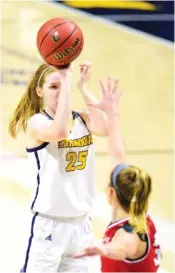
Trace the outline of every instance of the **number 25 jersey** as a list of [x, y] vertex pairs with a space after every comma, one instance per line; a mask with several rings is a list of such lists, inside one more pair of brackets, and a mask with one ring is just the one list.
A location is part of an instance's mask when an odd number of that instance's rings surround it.
[[[32, 174], [35, 180], [35, 188], [31, 208], [34, 212], [38, 212], [47, 215], [58, 217], [78, 217], [87, 214], [91, 210], [95, 196], [95, 157], [92, 136], [82, 118], [76, 112], [72, 112], [73, 116], [73, 124], [71, 132], [67, 139], [57, 142], [44, 143], [35, 148], [27, 149], [28, 154], [28, 158], [33, 167]], [[46, 112], [46, 117], [50, 118], [48, 114]], [[43, 114], [38, 114], [42, 118], [43, 118]]]

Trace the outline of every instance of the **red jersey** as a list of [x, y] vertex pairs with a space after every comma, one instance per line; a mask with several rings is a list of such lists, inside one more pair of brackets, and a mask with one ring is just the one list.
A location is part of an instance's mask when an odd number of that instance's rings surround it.
[[[160, 246], [157, 242], [156, 239], [156, 229], [154, 224], [150, 216], [147, 216], [148, 233], [146, 233], [147, 248], [145, 254], [141, 257], [137, 259], [133, 260], [128, 259], [118, 260], [113, 260], [106, 257], [101, 257], [102, 267], [102, 272], [155, 272], [158, 270], [162, 256]], [[122, 227], [124, 228], [127, 226], [131, 227], [128, 222], [128, 219], [124, 219], [114, 223], [110, 224], [107, 229], [104, 236], [103, 243], [109, 243], [112, 239], [118, 229]]]

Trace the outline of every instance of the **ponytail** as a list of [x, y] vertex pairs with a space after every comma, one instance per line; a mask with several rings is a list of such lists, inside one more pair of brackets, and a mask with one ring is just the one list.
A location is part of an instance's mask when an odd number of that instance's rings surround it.
[[134, 189], [132, 198], [130, 203], [129, 218], [129, 223], [133, 226], [135, 231], [137, 232], [144, 233], [147, 231], [147, 226], [146, 219], [148, 207], [148, 202], [150, 191], [150, 186], [151, 180], [147, 173], [141, 170], [139, 170], [136, 176], [136, 181], [134, 184]]
[[9, 127], [9, 132], [12, 137], [16, 138], [17, 134], [21, 130], [25, 132], [26, 131], [27, 123], [30, 117], [31, 117], [37, 113], [41, 112], [43, 108], [43, 99], [38, 96], [36, 91], [37, 87], [43, 88], [42, 87], [44, 83], [44, 79], [46, 75], [52, 72], [51, 68], [45, 64], [43, 64], [37, 70], [32, 78], [29, 83], [26, 91], [22, 97], [10, 120]]

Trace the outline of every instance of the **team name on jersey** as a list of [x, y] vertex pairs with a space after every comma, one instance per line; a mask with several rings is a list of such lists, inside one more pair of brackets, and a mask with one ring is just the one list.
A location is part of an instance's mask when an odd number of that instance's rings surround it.
[[71, 140], [67, 139], [63, 140], [58, 142], [58, 148], [63, 148], [78, 147], [82, 147], [87, 146], [93, 144], [93, 142], [92, 135], [90, 134], [85, 136], [84, 136], [78, 139]]

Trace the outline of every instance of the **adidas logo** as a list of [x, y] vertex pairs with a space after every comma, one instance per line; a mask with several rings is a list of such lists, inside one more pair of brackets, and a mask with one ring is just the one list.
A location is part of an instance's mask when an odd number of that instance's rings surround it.
[[50, 234], [49, 236], [45, 238], [45, 240], [52, 241], [52, 235]]

